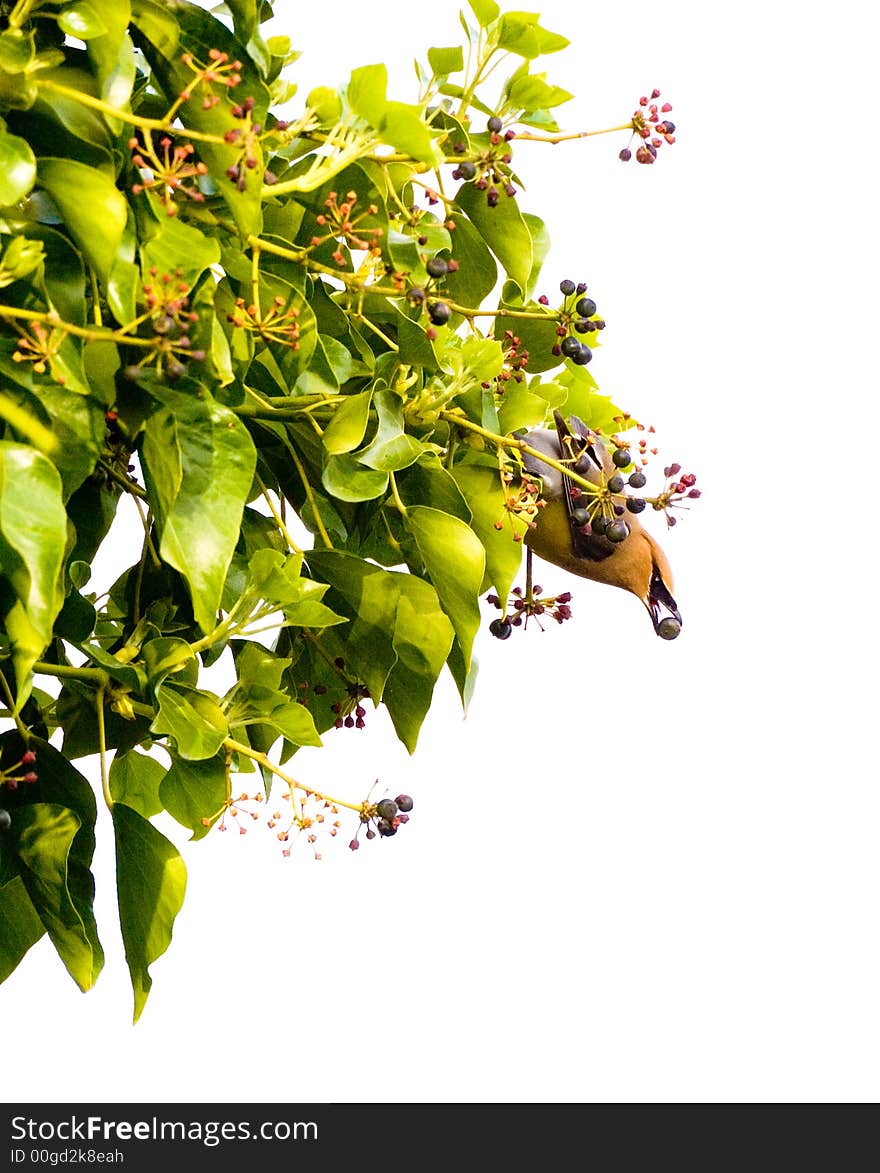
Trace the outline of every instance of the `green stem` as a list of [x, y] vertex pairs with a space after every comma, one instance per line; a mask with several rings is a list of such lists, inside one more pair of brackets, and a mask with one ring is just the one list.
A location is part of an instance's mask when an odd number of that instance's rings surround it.
[[559, 472], [570, 481], [585, 489], [592, 495], [597, 495], [600, 491], [595, 484], [576, 474], [568, 465], [553, 458], [528, 444], [524, 440], [494, 433], [474, 423], [457, 411], [439, 411], [439, 416], [454, 426], [463, 428], [481, 436], [496, 445], [515, 451], [524, 452], [551, 468]]
[[78, 89], [71, 88], [46, 78], [40, 78], [36, 83], [39, 89], [68, 98], [115, 119], [146, 130], [154, 130], [169, 133], [184, 134], [188, 139], [221, 145], [225, 142], [222, 136], [197, 131], [190, 128], [174, 128], [168, 116], [161, 120], [142, 117], [110, 105]]
[[14, 722], [19, 733], [27, 744], [30, 737], [30, 732], [25, 725], [18, 711], [16, 702], [4, 673], [0, 669], [0, 687], [6, 699], [10, 714]]
[[37, 660], [33, 666], [33, 670], [36, 674], [53, 676], [62, 679], [77, 679], [85, 683], [92, 683], [99, 689], [106, 689], [110, 683], [110, 676], [103, 668], [74, 667], [69, 665], [54, 664]]
[[105, 687], [101, 686], [96, 692], [96, 707], [99, 743], [100, 767], [102, 790], [105, 802], [109, 810], [112, 811], [114, 804], [110, 791], [106, 757], [106, 741], [104, 711]]
[[365, 808], [365, 804], [355, 804], [340, 800], [308, 787], [294, 778], [270, 760], [266, 754], [252, 749], [251, 747], [228, 736], [222, 744], [226, 749], [241, 754], [262, 765], [287, 784], [292, 790], [296, 789], [335, 806], [342, 806], [361, 814]]

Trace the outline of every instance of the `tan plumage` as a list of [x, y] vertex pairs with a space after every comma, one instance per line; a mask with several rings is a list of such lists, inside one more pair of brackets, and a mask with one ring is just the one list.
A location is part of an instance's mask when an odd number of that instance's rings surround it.
[[[624, 519], [630, 530], [629, 536], [617, 544], [585, 528], [571, 515], [579, 503], [571, 495], [571, 481], [533, 455], [524, 453], [523, 462], [529, 474], [542, 478], [542, 496], [547, 503], [537, 517], [537, 527], [526, 536], [526, 543], [538, 556], [576, 575], [627, 590], [637, 596], [648, 610], [656, 633], [667, 639], [675, 638], [681, 629], [681, 618], [674, 598], [672, 574], [664, 551], [634, 514], [627, 512]], [[601, 441], [576, 417], [571, 417], [571, 428], [556, 411], [556, 430], [536, 429], [524, 435], [525, 444], [561, 463], [592, 484], [601, 485], [618, 471]]]

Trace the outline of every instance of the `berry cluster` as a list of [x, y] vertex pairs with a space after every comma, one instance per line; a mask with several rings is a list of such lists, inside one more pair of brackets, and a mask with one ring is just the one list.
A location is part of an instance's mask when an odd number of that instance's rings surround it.
[[[231, 128], [224, 135], [224, 139], [227, 144], [237, 146], [240, 152], [238, 162], [226, 169], [226, 176], [235, 183], [238, 191], [245, 191], [248, 173], [256, 169], [259, 162], [259, 146], [262, 124], [251, 119], [255, 104], [254, 98], [249, 96], [243, 102], [232, 107], [231, 113], [234, 118], [242, 122], [241, 126]], [[264, 173], [264, 181], [269, 184], [275, 182], [276, 178], [272, 173]]]
[[[649, 99], [646, 95], [639, 98], [639, 106], [633, 114], [632, 123], [634, 134], [643, 140], [635, 152], [636, 161], [643, 164], [653, 164], [656, 159], [658, 150], [664, 142], [670, 145], [674, 143], [675, 124], [667, 119], [661, 120], [660, 113], [666, 114], [673, 109], [668, 101], [659, 108], [654, 100], [660, 97], [660, 91], [654, 88]], [[630, 147], [624, 147], [619, 154], [619, 158], [625, 162], [631, 160], [633, 152]]]
[[[520, 338], [510, 330], [505, 330], [501, 341], [503, 354], [503, 365], [501, 370], [495, 378], [495, 389], [498, 394], [504, 394], [505, 384], [511, 380], [517, 383], [523, 382], [525, 378], [525, 372], [529, 359], [529, 351], [523, 346]], [[490, 383], [485, 382], [481, 385], [485, 389], [490, 388]]]
[[[540, 488], [537, 482], [530, 477], [523, 469], [518, 479], [509, 471], [505, 471], [501, 474], [504, 496], [504, 509], [507, 514], [524, 522], [532, 529], [536, 528], [538, 512], [546, 506], [546, 502], [540, 495]], [[501, 531], [505, 526], [504, 515], [493, 523], [495, 530]], [[516, 542], [522, 541], [522, 536], [515, 527], [513, 538]]]
[[377, 834], [381, 837], [389, 837], [396, 834], [400, 826], [409, 821], [409, 815], [413, 808], [413, 800], [409, 795], [401, 794], [394, 799], [385, 798], [374, 804], [364, 804], [361, 813], [361, 823], [355, 836], [349, 843], [349, 848], [354, 851], [359, 848], [358, 836], [362, 827], [366, 826], [365, 838], [369, 840], [374, 839]]
[[[20, 336], [12, 356], [14, 362], [33, 362], [33, 371], [37, 374], [45, 374], [51, 365], [67, 335], [63, 329], [55, 328], [48, 329], [39, 321], [30, 322], [27, 331], [12, 322]], [[56, 382], [63, 386], [65, 382], [65, 377], [52, 371], [52, 375]]]
[[154, 281], [144, 285], [146, 311], [139, 320], [148, 322], [152, 332], [153, 349], [136, 365], [126, 368], [126, 376], [132, 381], [137, 381], [144, 368], [154, 364], [158, 373], [174, 383], [186, 373], [186, 362], [205, 360], [206, 352], [199, 348], [193, 348], [189, 330], [199, 319], [198, 313], [189, 308], [190, 285], [181, 280], [183, 271], [178, 268], [173, 275], [167, 272], [159, 276], [155, 266], [149, 272]]
[[298, 321], [300, 314], [299, 307], [288, 305], [282, 295], [276, 295], [267, 311], [262, 311], [256, 303], [248, 305], [243, 297], [237, 298], [234, 309], [227, 315], [227, 320], [236, 327], [258, 335], [265, 341], [278, 343], [295, 351], [299, 349], [300, 327]]
[[[544, 615], [560, 624], [572, 617], [571, 603], [572, 595], [567, 591], [557, 596], [542, 596], [542, 586], [536, 585], [527, 593], [517, 586], [510, 592], [514, 597], [512, 602], [513, 614], [494, 619], [489, 625], [490, 633], [498, 639], [506, 639], [511, 635], [513, 627], [527, 627], [530, 618], [534, 618], [539, 628], [544, 630], [539, 617]], [[486, 601], [501, 609], [501, 604], [496, 594], [489, 594]]]
[[331, 256], [340, 267], [345, 267], [346, 259], [342, 249], [343, 242], [350, 248], [367, 251], [379, 255], [378, 241], [384, 230], [380, 227], [356, 230], [366, 217], [378, 215], [378, 205], [372, 204], [356, 216], [352, 214], [358, 201], [357, 193], [350, 190], [340, 204], [337, 192], [331, 191], [324, 203], [325, 211], [316, 217], [317, 226], [329, 229], [324, 235], [314, 235], [310, 243], [313, 248], [333, 239], [340, 243]]
[[211, 47], [208, 51], [208, 64], [203, 64], [189, 53], [184, 53], [181, 58], [182, 62], [193, 71], [194, 75], [187, 87], [180, 93], [180, 100], [185, 101], [190, 99], [194, 90], [200, 86], [203, 90], [202, 107], [207, 110], [219, 104], [220, 96], [214, 93], [213, 86], [218, 85], [231, 90], [241, 82], [242, 61], [230, 60], [228, 53]]
[[195, 147], [190, 143], [176, 146], [167, 134], [159, 140], [159, 151], [155, 148], [149, 131], [143, 131], [143, 143], [136, 136], [128, 139], [128, 145], [132, 152], [132, 164], [139, 172], [140, 180], [131, 185], [131, 192], [136, 195], [146, 191], [153, 192], [163, 204], [167, 216], [173, 217], [178, 214], [178, 206], [174, 196], [183, 195], [196, 202], [203, 202], [205, 197], [198, 185], [198, 179], [207, 173], [207, 167], [202, 161], [194, 161]]
[[[587, 286], [584, 282], [576, 283], [570, 279], [565, 279], [559, 283], [563, 301], [558, 311], [559, 321], [556, 333], [559, 340], [552, 348], [552, 354], [570, 359], [577, 365], [585, 365], [592, 360], [592, 348], [574, 336], [598, 332], [605, 328], [606, 322], [597, 316], [597, 306], [593, 299], [586, 296]], [[537, 299], [541, 305], [549, 305], [549, 300], [545, 294]]]
[[656, 498], [653, 503], [654, 510], [665, 512], [667, 525], [671, 527], [676, 524], [677, 519], [669, 513], [670, 507], [682, 507], [681, 502], [686, 499], [693, 500], [700, 499], [701, 491], [694, 487], [697, 479], [696, 475], [692, 473], [682, 473], [680, 464], [674, 463], [664, 468], [664, 475], [667, 480], [665, 488]]
[[[0, 769], [0, 786], [5, 785], [9, 791], [16, 791], [20, 783], [32, 784], [38, 781], [38, 775], [35, 770], [31, 768], [37, 760], [36, 752], [32, 750], [26, 750], [20, 760], [8, 768]], [[23, 769], [25, 772], [19, 773], [15, 772]]]
[[[511, 181], [510, 167], [512, 156], [507, 146], [516, 134], [510, 129], [502, 136], [503, 122], [497, 115], [488, 118], [487, 127], [490, 138], [490, 147], [471, 158], [461, 159], [452, 172], [452, 179], [473, 182], [477, 189], [486, 193], [486, 201], [489, 207], [497, 207], [501, 191], [511, 199], [516, 195], [516, 190]], [[453, 152], [457, 155], [464, 155], [468, 150], [467, 144], [459, 141], [453, 144]]]

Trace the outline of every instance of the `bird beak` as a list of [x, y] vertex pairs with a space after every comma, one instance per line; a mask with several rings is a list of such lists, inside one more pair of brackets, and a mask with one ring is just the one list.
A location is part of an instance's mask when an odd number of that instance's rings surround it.
[[645, 604], [651, 617], [656, 634], [666, 640], [675, 639], [681, 633], [682, 621], [676, 602], [666, 585], [658, 568], [655, 566], [651, 578], [648, 595]]

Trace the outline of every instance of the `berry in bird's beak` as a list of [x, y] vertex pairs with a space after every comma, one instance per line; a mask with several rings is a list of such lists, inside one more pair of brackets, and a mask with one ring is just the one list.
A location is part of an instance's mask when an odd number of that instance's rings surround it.
[[656, 631], [657, 635], [666, 640], [671, 640], [677, 638], [681, 630], [681, 622], [677, 619], [673, 617], [665, 617], [656, 627]]

